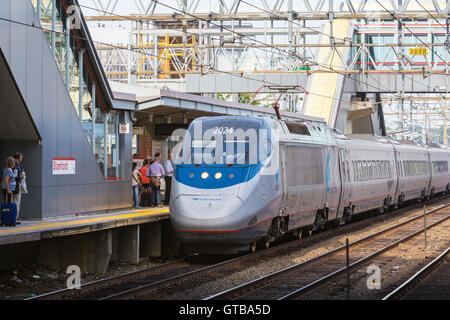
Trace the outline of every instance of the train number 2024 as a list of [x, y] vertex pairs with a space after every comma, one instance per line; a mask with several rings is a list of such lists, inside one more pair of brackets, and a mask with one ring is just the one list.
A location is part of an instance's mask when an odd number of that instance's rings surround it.
[[234, 128], [230, 127], [215, 127], [213, 133], [214, 134], [233, 134], [234, 132]]

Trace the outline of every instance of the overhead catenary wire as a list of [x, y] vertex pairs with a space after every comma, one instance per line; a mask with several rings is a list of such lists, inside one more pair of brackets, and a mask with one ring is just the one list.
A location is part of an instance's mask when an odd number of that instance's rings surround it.
[[[294, 24], [303, 28], [304, 28], [311, 30], [315, 30], [306, 26], [290, 20], [286, 17], [281, 16], [274, 13], [266, 10], [255, 5], [247, 2], [244, 0], [239, 0], [242, 2], [254, 8], [262, 11], [275, 17], [288, 21], [288, 23]], [[344, 42], [348, 42], [352, 45], [359, 46], [359, 45], [348, 39], [341, 38], [332, 36], [323, 32], [319, 31], [315, 31], [331, 39], [336, 39], [340, 40]], [[392, 70], [394, 71], [396, 70], [388, 65], [387, 66], [384, 62], [378, 61], [377, 61], [376, 57], [372, 56], [371, 56], [374, 61], [382, 64]], [[424, 84], [420, 82], [411, 77], [409, 77], [405, 75], [406, 78], [421, 85], [423, 85]], [[389, 91], [387, 87], [382, 84], [381, 84], [379, 80], [373, 77], [376, 82], [380, 85], [384, 87], [387, 91]], [[369, 78], [372, 75], [368, 74]], [[369, 54], [367, 51], [364, 53]]]
[[377, 0], [375, 0], [382, 8], [396, 20], [404, 27], [418, 40], [426, 47], [432, 51], [436, 56], [444, 62], [447, 67], [448, 67], [449, 63], [444, 59], [437, 53], [424, 42], [409, 29], [396, 15], [392, 13], [387, 9]]
[[[264, 80], [252, 78], [226, 71], [215, 69], [213, 67], [207, 66], [206, 68], [214, 71], [218, 73], [226, 74], [238, 78], [245, 79], [262, 83], [266, 85], [279, 86], [279, 83], [271, 82]], [[134, 52], [139, 53], [152, 57], [159, 58], [158, 56], [148, 53], [144, 53], [131, 49], [123, 49], [122, 47], [107, 43], [96, 41], [86, 38], [70, 34], [69, 33], [69, 37], [76, 39], [90, 42], [94, 44], [108, 45], [114, 47], [118, 49], [129, 50]], [[43, 32], [51, 32], [62, 35], [67, 35], [67, 32], [61, 32], [54, 30], [48, 30], [40, 26], [29, 24], [23, 22], [5, 18], [1, 17], [0, 16], [0, 20], [21, 25], [24, 26], [41, 30]], [[310, 91], [308, 91], [309, 94], [319, 96], [333, 100], [340, 101], [340, 99], [324, 95]], [[166, 58], [161, 58], [164, 60], [171, 61]], [[189, 63], [183, 63], [181, 64], [189, 65]], [[195, 65], [196, 67], [200, 67], [200, 65]]]
[[[208, 20], [163, 3], [157, 0], [152, 0], [152, 1], [165, 7], [191, 17], [197, 20], [206, 22], [224, 30], [226, 30], [243, 38], [248, 38], [264, 46], [269, 47], [278, 51], [283, 55], [289, 55], [296, 58], [300, 60], [309, 62], [313, 65], [319, 66], [329, 70], [332, 72], [337, 73], [344, 76], [351, 80], [364, 84], [369, 87], [371, 87], [380, 91], [384, 91], [380, 88], [372, 85], [360, 80], [352, 78], [345, 73], [339, 71], [329, 67], [307, 59], [296, 54], [292, 52], [285, 51], [278, 47], [266, 43], [256, 39], [240, 33], [234, 30], [219, 24], [216, 24]], [[113, 13], [101, 10], [83, 5], [79, 5], [82, 7], [104, 13], [120, 17], [127, 19], [126, 17]], [[138, 21], [142, 21], [143, 20], [135, 19]], [[191, 33], [187, 31], [187, 33], [193, 34]], [[171, 30], [176, 30], [174, 29], [168, 29]], [[263, 49], [262, 49], [264, 51], [268, 51]]]

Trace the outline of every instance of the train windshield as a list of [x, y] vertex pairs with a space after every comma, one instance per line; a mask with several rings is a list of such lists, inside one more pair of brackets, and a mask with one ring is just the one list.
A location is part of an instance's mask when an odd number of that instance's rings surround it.
[[183, 162], [193, 164], [209, 164], [226, 165], [255, 164], [267, 158], [270, 154], [270, 131], [263, 119], [254, 118], [222, 117], [204, 118], [194, 121], [189, 128], [185, 138], [183, 150]]

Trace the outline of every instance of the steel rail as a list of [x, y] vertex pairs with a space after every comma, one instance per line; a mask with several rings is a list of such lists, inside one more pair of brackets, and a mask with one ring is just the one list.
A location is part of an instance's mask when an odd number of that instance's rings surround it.
[[[143, 296], [175, 286], [179, 286], [187, 282], [192, 281], [206, 275], [220, 270], [229, 269], [240, 263], [247, 263], [279, 253], [284, 250], [291, 250], [295, 248], [300, 248], [305, 247], [311, 244], [334, 235], [344, 234], [351, 229], [357, 229], [364, 225], [368, 225], [374, 221], [384, 221], [390, 218], [389, 216], [379, 216], [371, 219], [366, 219], [326, 232], [318, 233], [306, 238], [276, 246], [250, 254], [239, 257], [193, 271], [154, 283], [148, 284], [132, 289], [114, 294], [104, 298], [104, 300], [115, 299], [135, 298], [138, 296]], [[421, 204], [402, 208], [396, 212], [398, 214], [421, 206]], [[443, 208], [450, 204], [444, 204], [430, 211], [430, 213]], [[419, 216], [413, 219], [418, 219], [422, 217]]]
[[[152, 291], [171, 286], [190, 281], [212, 272], [232, 267], [240, 263], [249, 263], [252, 261], [256, 261], [261, 258], [265, 258], [280, 252], [304, 248], [313, 243], [324, 240], [330, 237], [340, 235], [350, 231], [360, 229], [367, 226], [375, 222], [383, 222], [395, 217], [390, 213], [353, 222], [345, 226], [311, 235], [311, 236], [294, 241], [290, 241], [276, 246], [215, 264], [179, 275], [134, 288], [129, 290], [119, 292], [116, 294], [100, 297], [97, 299], [118, 299], [140, 294], [141, 292]], [[77, 290], [65, 288], [25, 299], [30, 300], [56, 299], [66, 296], [70, 298], [86, 294], [86, 290], [94, 291], [108, 285], [113, 285], [117, 282], [123, 282], [137, 278], [143, 278], [149, 273], [155, 273], [168, 267], [184, 262], [184, 258], [158, 266], [136, 271], [130, 272], [115, 276], [82, 284], [81, 288], [85, 290], [83, 293]], [[395, 215], [403, 214], [405, 212], [419, 208], [423, 204], [417, 204], [395, 210]], [[442, 199], [438, 198], [428, 204], [439, 203]], [[447, 205], [441, 205], [433, 210], [439, 210]], [[419, 215], [416, 219], [421, 217]]]
[[[294, 299], [300, 295], [302, 295], [314, 288], [320, 285], [345, 273], [348, 268], [344, 267], [319, 279], [310, 284], [296, 290], [278, 299], [279, 300], [283, 300]], [[363, 258], [356, 261], [349, 265], [349, 269], [351, 270], [370, 261], [376, 257], [396, 247], [400, 244], [405, 242], [421, 234], [425, 230], [421, 229], [417, 231], [375, 252]], [[444, 222], [450, 218], [450, 215], [426, 227], [427, 230], [440, 224]]]
[[[204, 300], [222, 299], [246, 287], [254, 286], [265, 282], [282, 274], [287, 273], [296, 269], [305, 267], [323, 259], [345, 250], [346, 246], [344, 245], [307, 260], [268, 274], [257, 279], [247, 282], [235, 287], [226, 290], [206, 298]], [[351, 247], [362, 243], [399, 228], [423, 218], [424, 217], [420, 215], [418, 216], [375, 233], [350, 243]], [[444, 204], [426, 213], [429, 214], [433, 214], [449, 206], [450, 204]], [[314, 285], [321, 283], [326, 279], [319, 281], [315, 281]], [[342, 273], [342, 269], [335, 271], [335, 273]], [[363, 262], [358, 261], [351, 265], [355, 265]], [[285, 295], [281, 298], [288, 298], [288, 295]], [[427, 229], [435, 225], [434, 224], [427, 227]], [[448, 219], [450, 215], [444, 219]], [[423, 231], [419, 229], [419, 233]], [[345, 272], [346, 268], [343, 269]], [[439, 221], [440, 223], [444, 221]], [[300, 292], [299, 290], [294, 290]]]
[[184, 262], [186, 259], [182, 258], [158, 266], [150, 267], [145, 269], [133, 271], [110, 277], [81, 284], [80, 289], [72, 289], [66, 288], [46, 293], [25, 299], [26, 300], [35, 300], [52, 299], [66, 295], [65, 294], [71, 295], [75, 295], [81, 294], [81, 290], [94, 290], [103, 286], [121, 281], [137, 278], [145, 276], [149, 273], [156, 273], [164, 270], [168, 268], [173, 267]]
[[450, 247], [445, 250], [437, 257], [416, 273], [410, 278], [394, 290], [384, 297], [383, 296], [382, 300], [391, 300], [398, 299], [410, 290], [420, 284], [423, 279], [440, 265], [445, 259], [447, 255], [450, 251]]

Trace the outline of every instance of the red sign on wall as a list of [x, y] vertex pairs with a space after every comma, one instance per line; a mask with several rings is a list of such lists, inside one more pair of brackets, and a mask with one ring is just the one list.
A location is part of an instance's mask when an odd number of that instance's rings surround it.
[[76, 163], [75, 158], [53, 158], [52, 169], [52, 170], [53, 175], [68, 175], [75, 174], [75, 165]]

